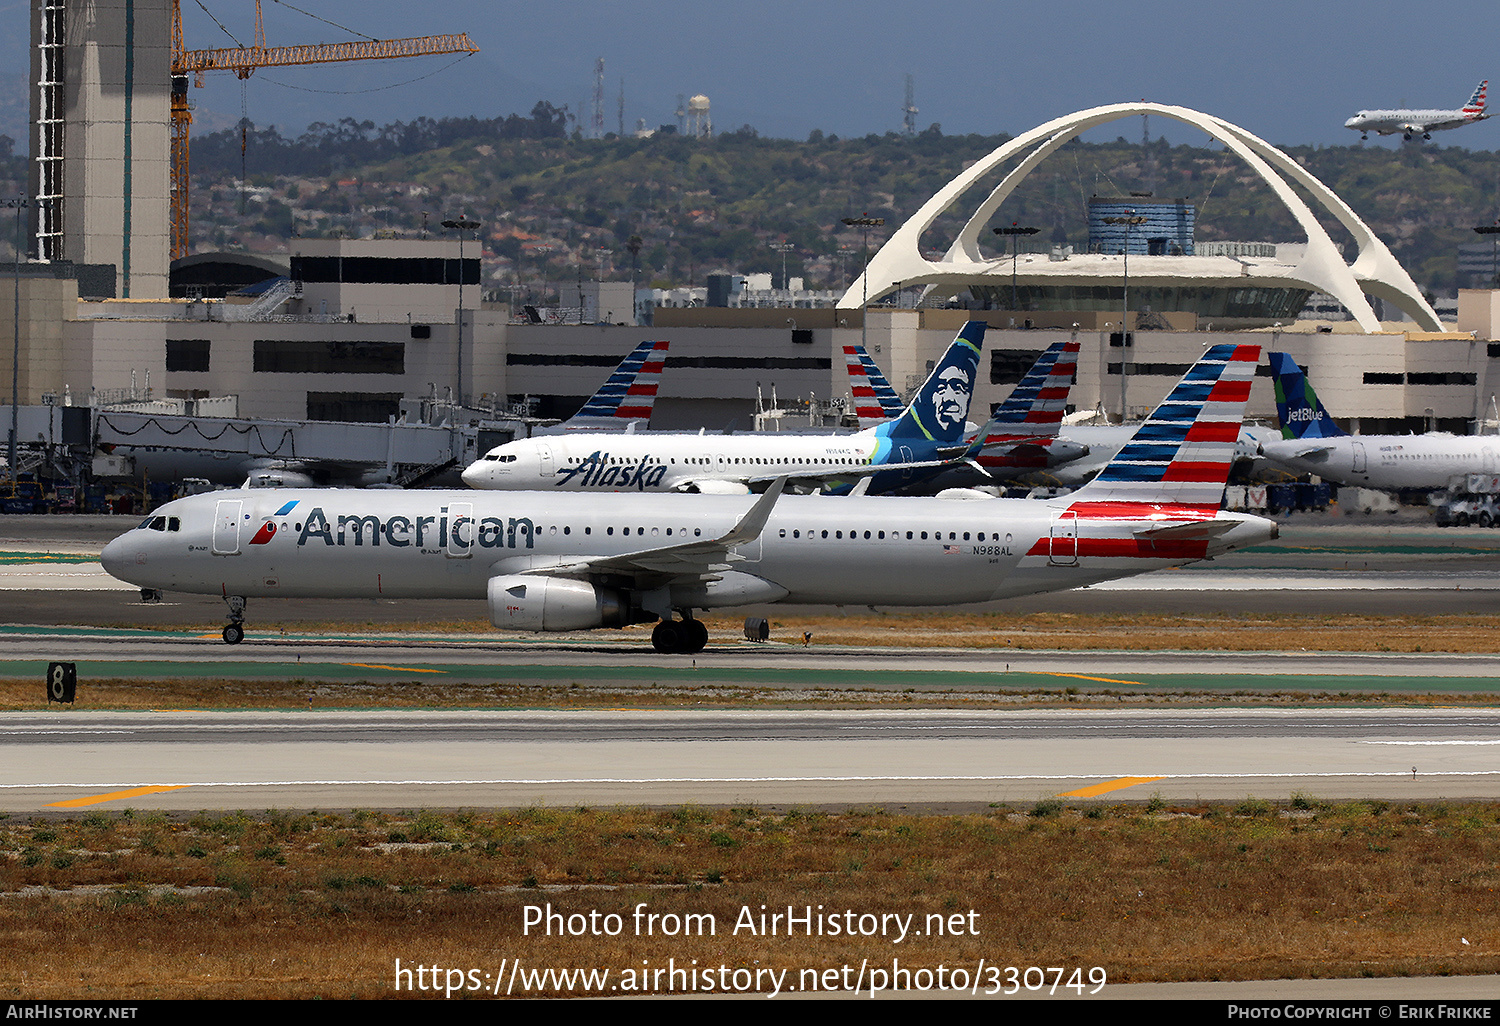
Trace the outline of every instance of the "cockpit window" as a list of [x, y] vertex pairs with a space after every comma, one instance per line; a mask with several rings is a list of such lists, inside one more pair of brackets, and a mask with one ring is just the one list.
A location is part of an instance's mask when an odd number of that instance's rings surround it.
[[179, 532], [181, 525], [180, 518], [157, 515], [148, 517], [138, 525], [137, 530], [143, 530], [147, 529], [166, 532]]

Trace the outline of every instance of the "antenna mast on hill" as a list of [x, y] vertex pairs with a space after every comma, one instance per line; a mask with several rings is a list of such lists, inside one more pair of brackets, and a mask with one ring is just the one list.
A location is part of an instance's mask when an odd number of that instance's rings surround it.
[[602, 139], [604, 135], [604, 115], [603, 111], [604, 97], [604, 72], [605, 62], [603, 56], [596, 59], [593, 107], [593, 138]]
[[904, 117], [903, 121], [905, 134], [909, 137], [916, 135], [916, 116], [919, 110], [914, 104], [914, 76], [908, 72], [905, 81], [905, 102], [903, 106]]

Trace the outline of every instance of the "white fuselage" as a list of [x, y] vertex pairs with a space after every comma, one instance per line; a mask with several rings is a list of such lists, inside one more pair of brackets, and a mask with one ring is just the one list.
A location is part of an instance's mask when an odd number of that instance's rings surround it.
[[1471, 114], [1459, 109], [1387, 109], [1361, 111], [1345, 121], [1345, 127], [1363, 132], [1373, 131], [1380, 135], [1422, 133], [1455, 128], [1485, 120], [1489, 116], [1483, 113]]
[[668, 492], [694, 491], [744, 494], [748, 482], [769, 480], [779, 476], [829, 476], [847, 468], [852, 474], [893, 451], [902, 463], [922, 458], [908, 447], [904, 457], [901, 444], [867, 431], [842, 435], [752, 434], [723, 435], [656, 432], [602, 436], [583, 434], [519, 440], [494, 448], [464, 471], [463, 482], [476, 489], [606, 492]]
[[1500, 438], [1492, 436], [1460, 436], [1432, 433], [1421, 435], [1372, 435], [1278, 440], [1261, 444], [1264, 458], [1297, 474], [1311, 474], [1336, 484], [1380, 490], [1426, 489], [1433, 490], [1447, 488], [1453, 479], [1470, 474], [1496, 475]]
[[[744, 497], [615, 495], [604, 501], [590, 495], [453, 491], [258, 490], [207, 494], [169, 502], [142, 526], [110, 542], [102, 557], [108, 573], [144, 588], [233, 596], [486, 598], [488, 581], [498, 575], [558, 572], [593, 558], [623, 556], [724, 536], [745, 514], [751, 501]], [[1068, 510], [1068, 501], [781, 496], [758, 538], [734, 548], [722, 567], [703, 579], [671, 584], [673, 606], [707, 608], [762, 602], [946, 605], [1067, 589], [1191, 561], [1272, 538], [1276, 525], [1260, 518], [1227, 513], [1189, 515], [1189, 521], [1216, 521], [1214, 536], [1151, 542], [1138, 533], [1153, 524], [1153, 507], [1113, 508], [1098, 517]]]

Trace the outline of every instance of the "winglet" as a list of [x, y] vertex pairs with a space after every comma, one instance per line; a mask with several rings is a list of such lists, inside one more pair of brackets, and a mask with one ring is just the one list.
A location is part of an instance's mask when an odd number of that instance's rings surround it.
[[787, 483], [787, 477], [780, 477], [773, 482], [732, 529], [716, 541], [727, 547], [731, 547], [747, 543], [756, 539], [765, 527], [772, 509], [781, 495]]

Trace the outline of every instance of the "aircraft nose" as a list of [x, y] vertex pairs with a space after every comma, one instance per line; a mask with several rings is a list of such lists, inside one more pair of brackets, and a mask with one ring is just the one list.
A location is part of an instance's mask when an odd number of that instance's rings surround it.
[[461, 474], [461, 479], [469, 488], [480, 488], [485, 480], [484, 465], [482, 461], [477, 461], [466, 468]]
[[126, 580], [124, 574], [127, 568], [131, 565], [132, 559], [127, 553], [128, 544], [125, 536], [121, 536], [108, 543], [101, 552], [100, 562], [105, 572], [119, 580]]

